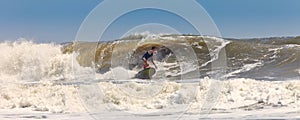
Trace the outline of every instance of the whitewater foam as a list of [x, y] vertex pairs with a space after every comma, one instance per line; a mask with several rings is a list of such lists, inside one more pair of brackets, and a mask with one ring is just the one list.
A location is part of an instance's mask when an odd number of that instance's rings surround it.
[[[147, 89], [148, 84], [142, 84], [130, 82], [125, 84], [117, 85], [107, 82], [98, 84], [104, 90], [104, 104], [110, 105], [106, 109], [115, 110], [135, 111], [144, 110], [161, 110], [168, 109], [185, 110], [189, 105], [187, 112], [196, 113], [201, 109], [206, 100], [207, 94], [210, 90], [212, 79], [203, 79], [198, 83], [187, 83], [165, 82], [158, 87], [154, 85], [151, 85], [151, 89]], [[217, 81], [221, 86], [220, 92], [218, 98], [217, 103], [213, 103], [213, 108], [219, 110], [219, 109], [223, 110], [242, 109], [244, 110], [257, 109], [252, 106], [270, 107], [288, 107], [297, 108], [300, 106], [299, 102], [300, 98], [300, 81], [284, 81], [278, 82], [262, 81], [258, 81], [250, 79], [232, 79], [234, 80]], [[155, 96], [144, 96], [147, 95], [153, 95], [153, 90], [157, 90], [160, 92], [155, 92]], [[125, 91], [126, 87], [134, 91]]]
[[30, 41], [23, 40], [15, 42], [8, 42], [0, 43], [0, 57], [3, 59], [0, 59], [0, 81], [5, 83], [14, 82], [30, 82], [39, 81], [62, 80], [72, 80], [74, 76], [73, 73], [75, 70], [77, 74], [83, 73], [82, 74], [89, 72], [93, 72], [91, 68], [86, 68], [82, 67], [76, 62], [71, 62], [75, 57], [71, 54], [63, 54], [61, 50], [62, 45], [50, 44], [36, 44]]
[[244, 72], [249, 71], [255, 68], [264, 65], [260, 62], [258, 62], [251, 64], [247, 64], [245, 65], [241, 68], [226, 74], [226, 75], [223, 76], [224, 78], [234, 76], [236, 74]]
[[[205, 40], [205, 41], [209, 47], [210, 49], [209, 51], [211, 58], [210, 60], [202, 64], [200, 67], [203, 67], [210, 63], [211, 63], [219, 58], [220, 51], [224, 48], [225, 48], [226, 45], [230, 43], [231, 42], [220, 38], [214, 37], [205, 36], [205, 38], [209, 38], [210, 39], [215, 40], [220, 43], [215, 43], [211, 45], [210, 42], [212, 41], [208, 40]], [[219, 44], [221, 45], [216, 45]]]
[[56, 113], [59, 112], [84, 112], [84, 108], [81, 103], [79, 96], [78, 98], [77, 88], [74, 86], [50, 85], [52, 84], [38, 84], [32, 85], [26, 84], [28, 85], [22, 84], [1, 84], [0, 89], [1, 89], [0, 94], [0, 100], [1, 98], [0, 107], [2, 109], [25, 108], [27, 108], [34, 111], [48, 111]]

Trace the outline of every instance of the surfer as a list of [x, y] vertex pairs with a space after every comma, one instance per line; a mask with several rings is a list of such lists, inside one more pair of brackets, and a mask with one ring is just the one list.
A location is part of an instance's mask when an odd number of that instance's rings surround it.
[[156, 64], [154, 62], [153, 58], [153, 54], [157, 52], [157, 48], [156, 47], [152, 47], [151, 50], [148, 51], [143, 55], [142, 59], [144, 62], [143, 67], [145, 68], [143, 69], [150, 68], [148, 60], [149, 60], [150, 57], [151, 59], [151, 61], [155, 67], [156, 68], [157, 68]]

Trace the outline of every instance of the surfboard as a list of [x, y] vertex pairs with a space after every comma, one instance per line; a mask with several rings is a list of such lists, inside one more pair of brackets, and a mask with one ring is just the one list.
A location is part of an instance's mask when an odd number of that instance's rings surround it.
[[150, 68], [143, 69], [142, 71], [138, 72], [135, 76], [135, 78], [142, 79], [151, 79], [152, 77], [156, 72], [156, 70], [155, 69], [150, 67]]

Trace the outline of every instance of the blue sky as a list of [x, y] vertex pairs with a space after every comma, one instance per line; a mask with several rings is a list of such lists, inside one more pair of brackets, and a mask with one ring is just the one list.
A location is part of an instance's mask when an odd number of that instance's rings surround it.
[[[33, 40], [39, 42], [65, 42], [74, 40], [81, 23], [91, 10], [99, 4], [102, 0], [0, 0], [0, 41], [9, 40], [13, 41], [21, 37]], [[232, 38], [247, 38], [260, 37], [283, 36], [295, 36], [300, 35], [300, 6], [300, 0], [197, 0], [206, 10], [212, 18], [218, 27], [223, 37]], [[145, 10], [136, 11], [125, 15], [112, 24], [110, 28], [105, 33], [103, 37], [107, 40], [111, 40], [120, 37], [126, 30], [139, 24], [144, 24], [148, 22], [165, 24], [171, 26], [182, 33], [189, 33], [198, 34], [189, 23], [174, 14], [162, 11], [145, 9]], [[197, 13], [190, 13], [196, 15], [197, 17]]]

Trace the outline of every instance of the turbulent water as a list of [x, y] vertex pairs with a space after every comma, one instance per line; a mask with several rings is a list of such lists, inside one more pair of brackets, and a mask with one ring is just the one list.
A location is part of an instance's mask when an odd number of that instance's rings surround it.
[[[300, 68], [300, 37], [253, 39], [244, 40], [238, 39], [224, 39], [215, 37], [187, 35], [133, 35], [115, 41], [105, 42], [79, 42], [60, 44], [37, 44], [23, 39], [16, 42], [6, 42], [0, 43], [0, 108], [10, 109], [15, 108], [29, 108], [36, 111], [67, 112], [90, 111], [94, 112], [105, 111], [130, 111], [136, 114], [141, 111], [150, 112], [169, 110], [174, 112], [164, 114], [176, 115], [179, 113], [198, 114], [200, 110], [205, 110], [211, 108], [215, 110], [251, 110], [276, 107], [300, 108], [300, 84], [299, 80]], [[154, 59], [158, 66], [157, 72], [154, 76], [154, 80], [146, 81], [132, 78], [141, 68], [141, 56], [153, 46], [159, 47]], [[224, 70], [219, 79], [214, 77]], [[218, 67], [214, 63], [226, 65]], [[225, 58], [220, 62], [221, 57]]]

